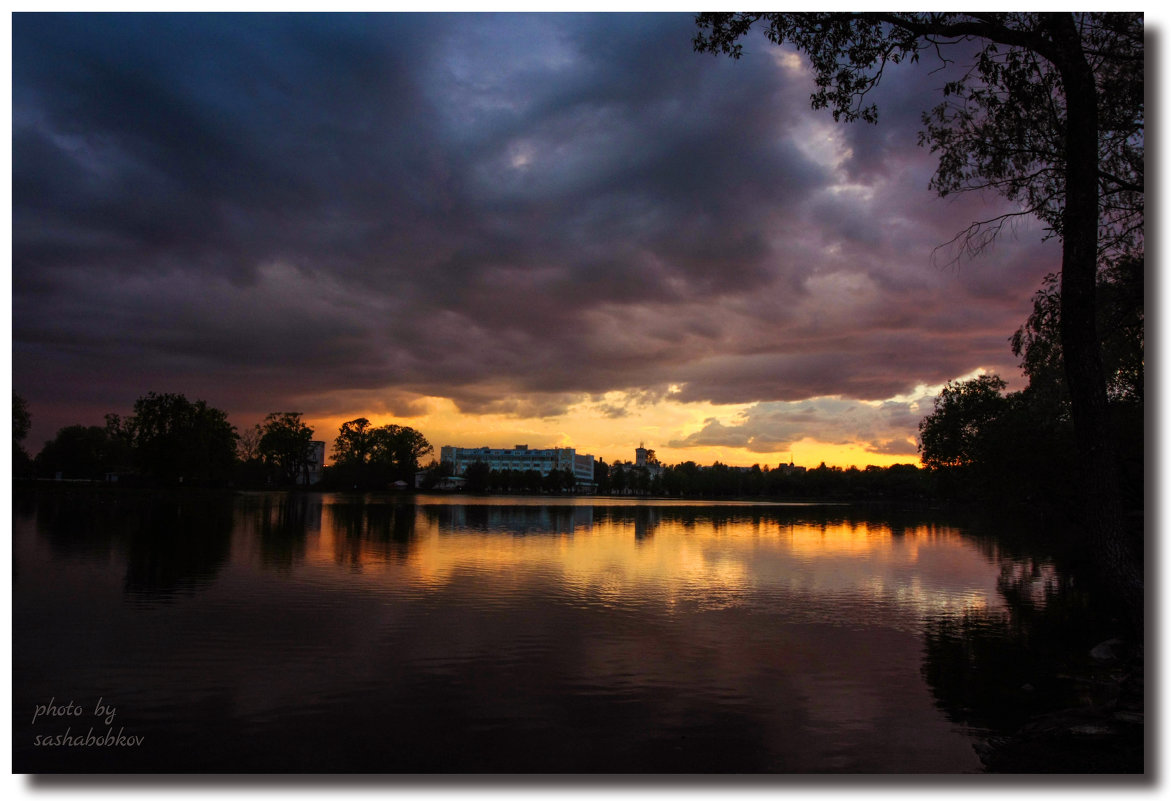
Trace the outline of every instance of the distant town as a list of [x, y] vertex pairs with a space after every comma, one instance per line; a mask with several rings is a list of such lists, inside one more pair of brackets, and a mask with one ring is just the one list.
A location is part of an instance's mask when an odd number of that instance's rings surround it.
[[427, 490], [487, 492], [541, 491], [632, 495], [678, 495], [704, 491], [735, 490], [734, 494], [760, 494], [765, 491], [769, 477], [791, 477], [805, 473], [806, 467], [782, 464], [771, 470], [767, 466], [737, 467], [718, 464], [703, 468], [692, 462], [669, 466], [661, 463], [653, 450], [641, 443], [634, 451], [634, 461], [617, 460], [609, 464], [589, 454], [579, 454], [571, 447], [534, 449], [523, 443], [507, 448], [442, 446], [439, 462], [416, 474], [415, 488]]

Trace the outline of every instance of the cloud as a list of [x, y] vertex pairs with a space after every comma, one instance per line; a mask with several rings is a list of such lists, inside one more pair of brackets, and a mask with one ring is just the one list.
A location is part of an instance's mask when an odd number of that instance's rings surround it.
[[916, 430], [918, 421], [930, 411], [930, 395], [926, 394], [919, 397], [876, 404], [831, 397], [814, 398], [796, 402], [772, 402], [755, 404], [741, 411], [734, 420], [726, 423], [716, 418], [707, 418], [700, 429], [668, 442], [670, 448], [686, 448], [714, 446], [746, 449], [758, 453], [775, 453], [790, 450], [793, 443], [805, 439], [840, 445], [862, 443], [867, 451], [878, 454], [917, 456], [917, 445], [907, 432]]
[[[763, 404], [827, 396], [875, 401], [984, 366], [1007, 373], [1015, 369], [1006, 339], [1027, 314], [1030, 292], [1057, 263], [1034, 229], [959, 270], [933, 266], [933, 249], [990, 208], [975, 196], [942, 203], [925, 189], [934, 161], [913, 143], [918, 116], [937, 77], [903, 64], [883, 83], [880, 126], [842, 125], [809, 108], [810, 76], [763, 44], [739, 62], [694, 54], [691, 15], [255, 15], [21, 15], [13, 24], [13, 363], [15, 388], [31, 397], [36, 425], [67, 424], [68, 395], [77, 414], [124, 408], [145, 391], [186, 391], [251, 412], [310, 402], [323, 413], [349, 414], [358, 402], [409, 414], [423, 397], [450, 398], [464, 411], [553, 417], [586, 398], [680, 386], [676, 400]], [[761, 431], [756, 446], [787, 442], [787, 433]], [[606, 413], [617, 419], [629, 407], [613, 403]]]

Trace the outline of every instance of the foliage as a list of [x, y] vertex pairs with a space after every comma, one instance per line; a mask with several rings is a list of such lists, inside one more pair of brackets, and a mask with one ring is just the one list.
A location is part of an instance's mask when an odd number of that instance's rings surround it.
[[463, 476], [465, 479], [465, 486], [468, 491], [477, 493], [485, 492], [489, 489], [491, 472], [490, 466], [485, 462], [479, 461], [475, 461], [465, 468]]
[[[298, 412], [275, 412], [238, 435], [224, 412], [201, 401], [189, 402], [183, 395], [151, 392], [136, 401], [133, 416], [106, 415], [106, 427], [71, 426], [61, 430], [53, 441], [47, 443], [35, 462], [27, 460], [27, 470], [13, 473], [18, 476], [35, 471], [38, 476], [103, 480], [109, 473], [135, 473], [129, 480], [169, 484], [232, 484], [248, 486], [305, 484], [313, 457], [313, 431]], [[413, 485], [419, 459], [434, 450], [423, 435], [413, 428], [395, 425], [372, 427], [364, 417], [342, 424], [335, 446], [338, 462], [329, 472], [334, 485], [384, 488], [399, 479]], [[27, 406], [14, 395], [14, 430], [18, 442], [28, 431]], [[433, 465], [431, 485], [451, 472], [451, 465]], [[567, 487], [573, 484], [564, 475], [558, 480]]]
[[112, 434], [107, 427], [73, 425], [60, 429], [53, 440], [47, 441], [34, 461], [35, 471], [38, 476], [46, 478], [60, 477], [66, 479], [103, 480], [108, 473], [125, 468], [129, 459], [129, 451], [124, 440]]
[[12, 430], [13, 448], [13, 475], [19, 477], [28, 473], [32, 464], [29, 456], [23, 445], [23, 441], [27, 436], [31, 427], [31, 416], [26, 402], [23, 397], [13, 393], [12, 400], [13, 424]]
[[[1101, 333], [1101, 347], [1108, 399], [1113, 403], [1143, 404], [1144, 394], [1145, 317], [1144, 312], [1144, 258], [1140, 255], [1125, 257], [1104, 263], [1098, 274], [1098, 329]], [[1070, 399], [1064, 370], [1061, 336], [1060, 275], [1050, 274], [1033, 297], [1033, 310], [1025, 323], [1013, 335], [1010, 341], [1013, 353], [1022, 359], [1021, 368], [1029, 378], [1031, 388], [1048, 400], [1054, 413], [1068, 419]]]
[[446, 461], [440, 462], [433, 459], [423, 470], [424, 475], [420, 484], [420, 488], [426, 490], [431, 490], [435, 488], [443, 478], [453, 475], [453, 469], [451, 463]]
[[313, 430], [302, 421], [300, 412], [273, 412], [266, 417], [261, 426], [261, 434], [258, 444], [258, 450], [261, 458], [270, 470], [273, 478], [279, 485], [290, 485], [307, 482], [308, 470], [311, 457]]
[[388, 465], [392, 480], [402, 480], [412, 483], [420, 458], [433, 452], [433, 448], [423, 435], [411, 427], [388, 424], [374, 430], [375, 444], [372, 454], [372, 462]]
[[384, 488], [392, 482], [402, 480], [413, 486], [420, 458], [433, 452], [433, 448], [423, 435], [414, 428], [392, 424], [374, 427], [363, 417], [343, 423], [334, 442], [334, 466], [331, 480], [341, 485]]
[[18, 444], [22, 443], [27, 436], [31, 427], [31, 416], [28, 409], [27, 402], [20, 396], [13, 393], [12, 401], [13, 423], [12, 434], [14, 442]]
[[820, 466], [811, 470], [795, 469], [788, 465], [733, 467], [717, 462], [706, 467], [691, 461], [673, 465], [659, 465], [661, 470], [653, 472], [619, 465], [609, 466], [600, 461], [595, 464], [595, 478], [598, 494], [698, 497], [815, 499], [917, 502], [928, 498], [933, 490], [933, 478], [929, 472], [913, 464], [898, 464], [887, 467], [869, 466], [863, 469]]
[[255, 424], [250, 428], [246, 428], [239, 432], [237, 444], [237, 458], [245, 463], [260, 459], [259, 445], [263, 432], [259, 424]]
[[[1057, 508], [1077, 502], [1071, 491], [1077, 480], [1069, 395], [1062, 359], [1059, 277], [1051, 274], [1034, 297], [1033, 313], [1010, 340], [1030, 384], [1024, 391], [1002, 395], [1006, 385], [996, 376], [983, 376], [968, 382], [950, 382], [936, 400], [934, 412], [919, 424], [924, 465], [938, 472], [938, 486], [944, 496], [1025, 501]], [[1103, 361], [1107, 369], [1112, 429], [1119, 460], [1123, 507], [1142, 509], [1144, 330], [1142, 259], [1125, 258], [1106, 265], [1099, 277]]]
[[373, 430], [368, 419], [364, 417], [342, 423], [333, 446], [334, 461], [336, 465], [356, 463], [365, 464], [369, 462], [374, 448], [374, 441]]
[[935, 411], [920, 423], [920, 443], [923, 464], [935, 474], [936, 489], [944, 498], [987, 501], [993, 499], [1002, 504], [1020, 503], [1055, 511], [1076, 502], [1073, 494], [1075, 458], [1070, 421], [1054, 416], [1032, 388], [1004, 395], [1005, 382], [995, 375], [986, 375], [964, 382], [949, 382], [935, 401]]
[[593, 474], [594, 483], [599, 494], [608, 494], [610, 490], [610, 472], [608, 464], [602, 459], [595, 459]]
[[927, 468], [953, 467], [969, 465], [984, 460], [982, 449], [985, 445], [990, 429], [1006, 413], [1008, 402], [1001, 393], [1007, 385], [998, 375], [982, 375], [965, 382], [949, 382], [935, 400], [935, 412], [920, 423], [922, 461]]
[[836, 120], [878, 122], [878, 108], [866, 100], [890, 65], [932, 57], [948, 72], [940, 102], [924, 114], [920, 142], [940, 157], [931, 187], [941, 195], [976, 189], [992, 189], [1013, 201], [1017, 209], [997, 218], [975, 222], [957, 239], [972, 253], [985, 247], [1011, 217], [1037, 215], [1056, 235], [1062, 235], [1066, 187], [1066, 131], [1069, 120], [1063, 71], [1083, 52], [1097, 88], [1099, 223], [1102, 244], [1115, 255], [1141, 248], [1143, 229], [1144, 122], [1143, 23], [1142, 14], [1090, 13], [1071, 15], [1039, 13], [813, 13], [706, 13], [698, 16], [694, 47], [700, 51], [741, 57], [741, 40], [755, 24], [773, 44], [790, 43], [809, 57], [817, 88], [811, 97], [813, 108], [830, 108]]
[[229, 479], [234, 463], [237, 435], [225, 412], [210, 406], [203, 400], [190, 402], [181, 394], [151, 392], [135, 401], [133, 417], [124, 421], [115, 415], [108, 416], [106, 430], [111, 438], [122, 438], [132, 449], [134, 464], [143, 476], [162, 483], [219, 483]]

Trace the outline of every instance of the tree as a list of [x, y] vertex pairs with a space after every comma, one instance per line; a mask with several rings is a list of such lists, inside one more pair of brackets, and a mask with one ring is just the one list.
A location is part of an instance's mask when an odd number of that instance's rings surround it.
[[421, 433], [412, 428], [393, 424], [374, 428], [365, 417], [342, 423], [334, 443], [335, 470], [341, 482], [384, 487], [391, 482], [401, 480], [413, 485], [420, 458], [433, 451], [432, 446]]
[[23, 442], [31, 428], [31, 416], [28, 410], [27, 402], [20, 396], [13, 393], [12, 401], [13, 407], [13, 425], [12, 429], [13, 447], [13, 466], [14, 476], [19, 476], [27, 472], [31, 462], [29, 457], [23, 446]]
[[334, 458], [336, 463], [368, 463], [372, 447], [371, 426], [368, 419], [363, 417], [342, 423], [334, 443]]
[[427, 490], [434, 489], [441, 479], [452, 475], [452, 468], [450, 462], [440, 462], [433, 459], [424, 469], [425, 475], [421, 484], [421, 488]]
[[302, 421], [300, 412], [274, 412], [267, 415], [261, 427], [262, 432], [258, 446], [261, 457], [275, 476], [277, 482], [284, 485], [291, 485], [308, 480], [308, 467], [311, 456], [313, 430]]
[[260, 459], [259, 443], [263, 433], [260, 425], [256, 424], [249, 428], [244, 429], [238, 434], [237, 455], [240, 461], [247, 463]]
[[108, 416], [106, 430], [110, 436], [123, 438], [132, 448], [134, 463], [144, 476], [163, 483], [217, 483], [229, 479], [234, 463], [237, 435], [225, 412], [210, 406], [203, 400], [189, 401], [181, 394], [151, 392], [135, 401], [133, 416], [125, 421], [115, 415]]
[[470, 492], [482, 493], [488, 490], [491, 471], [490, 467], [486, 462], [476, 461], [467, 466], [464, 472], [465, 484], [466, 489]]
[[998, 375], [982, 375], [964, 382], [949, 382], [935, 400], [933, 413], [920, 423], [920, 448], [924, 465], [932, 469], [969, 466], [982, 460], [982, 453], [990, 428], [1006, 411], [1009, 401], [1001, 394], [1007, 385]]
[[119, 443], [111, 438], [107, 429], [96, 426], [73, 425], [60, 429], [53, 440], [46, 442], [34, 462], [37, 475], [47, 478], [60, 477], [67, 479], [103, 480], [108, 472], [116, 468], [124, 456], [119, 447]]
[[606, 495], [610, 493], [610, 468], [604, 460], [599, 458], [595, 460], [594, 464], [593, 479], [596, 486], [596, 490], [598, 494]]
[[21, 396], [13, 393], [12, 401], [13, 421], [13, 427], [12, 431], [14, 443], [19, 445], [27, 436], [31, 427], [31, 416], [29, 413], [27, 403]]
[[373, 446], [372, 428], [368, 419], [363, 417], [342, 423], [333, 445], [333, 453], [334, 465], [331, 472], [332, 480], [347, 486], [365, 486], [371, 482], [369, 465]]
[[249, 487], [256, 487], [263, 486], [268, 482], [269, 470], [262, 457], [260, 450], [260, 440], [263, 434], [262, 428], [258, 423], [244, 428], [239, 433], [236, 450], [237, 462], [235, 466], [234, 482], [240, 486]]
[[[1143, 506], [1146, 438], [1144, 428], [1145, 333], [1144, 308], [1144, 261], [1141, 256], [1120, 258], [1103, 263], [1098, 276], [1098, 319], [1111, 429], [1119, 464], [1123, 508], [1142, 510]], [[1029, 379], [1028, 393], [1035, 413], [1049, 421], [1067, 422], [1071, 419], [1070, 396], [1064, 370], [1061, 334], [1060, 276], [1050, 274], [1033, 298], [1033, 311], [1024, 325], [1010, 339], [1014, 354], [1021, 358], [1021, 368]]]
[[609, 474], [609, 485], [611, 490], [620, 494], [624, 494], [628, 486], [627, 477], [627, 470], [616, 464], [610, 467]]
[[433, 451], [432, 446], [421, 433], [411, 427], [388, 424], [375, 430], [372, 460], [388, 466], [391, 473], [391, 480], [403, 480], [413, 485], [414, 474], [417, 472], [419, 459]]
[[925, 114], [920, 141], [940, 156], [932, 186], [939, 194], [990, 188], [1019, 204], [1021, 210], [973, 225], [960, 237], [970, 251], [980, 251], [1011, 217], [1028, 213], [1041, 219], [1062, 242], [1061, 319], [1063, 363], [1079, 457], [1087, 529], [1117, 589], [1133, 616], [1141, 617], [1143, 598], [1141, 561], [1121, 523], [1117, 471], [1096, 322], [1096, 279], [1100, 256], [1140, 253], [1143, 241], [1144, 95], [1143, 15], [1136, 13], [970, 13], [794, 13], [790, 14], [718, 13], [699, 15], [694, 45], [697, 51], [741, 56], [740, 39], [759, 21], [773, 44], [790, 43], [810, 57], [818, 89], [812, 96], [814, 108], [831, 108], [836, 119], [877, 121], [877, 109], [865, 100], [890, 64], [918, 60], [925, 51], [943, 58], [976, 45], [978, 49], [967, 71], [943, 85], [944, 101]]
[[[1113, 404], [1142, 404], [1144, 399], [1145, 347], [1144, 294], [1144, 258], [1129, 256], [1103, 263], [1098, 276], [1098, 328], [1101, 333], [1101, 348], [1108, 400]], [[1061, 335], [1060, 275], [1050, 274], [1033, 297], [1033, 310], [1026, 322], [1010, 338], [1013, 353], [1022, 359], [1020, 366], [1029, 379], [1031, 388], [1049, 399], [1055, 413], [1068, 418], [1070, 400], [1064, 374]]]

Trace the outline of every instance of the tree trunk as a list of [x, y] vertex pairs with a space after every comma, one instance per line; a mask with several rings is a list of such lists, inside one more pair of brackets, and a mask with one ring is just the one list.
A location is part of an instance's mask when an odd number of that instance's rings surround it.
[[1069, 14], [1055, 14], [1051, 19], [1054, 39], [1062, 56], [1059, 64], [1067, 103], [1065, 170], [1066, 192], [1062, 234], [1061, 337], [1076, 440], [1085, 520], [1090, 541], [1099, 558], [1104, 577], [1124, 604], [1127, 615], [1134, 624], [1142, 624], [1144, 586], [1141, 555], [1136, 551], [1122, 518], [1115, 441], [1110, 422], [1105, 380], [1096, 325], [1096, 290], [1098, 234], [1098, 123], [1097, 92], [1093, 73], [1085, 57], [1074, 22]]

